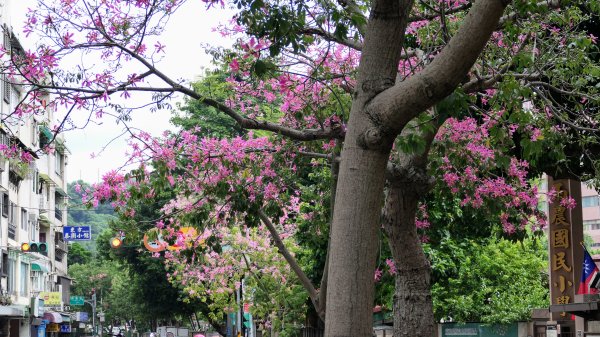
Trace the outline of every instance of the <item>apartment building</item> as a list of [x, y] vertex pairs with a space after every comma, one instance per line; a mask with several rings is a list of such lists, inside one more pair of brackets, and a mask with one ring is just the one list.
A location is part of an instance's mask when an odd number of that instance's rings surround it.
[[[592, 238], [593, 242], [589, 248], [594, 251], [600, 250], [600, 196], [596, 190], [587, 186], [582, 183], [582, 198], [581, 202], [583, 214], [583, 219], [584, 233]], [[600, 255], [598, 255], [599, 259]]]
[[[27, 151], [35, 158], [32, 163], [26, 164], [0, 156], [0, 337], [33, 337], [58, 336], [63, 322], [71, 320], [62, 311], [69, 302], [70, 279], [67, 273], [67, 245], [63, 239], [62, 228], [67, 222], [66, 209], [66, 173], [68, 152], [62, 135], [55, 135], [51, 130], [56, 121], [55, 112], [49, 107], [43, 113], [19, 119], [11, 114], [24, 95], [24, 87], [2, 74], [0, 89], [0, 144], [11, 146], [16, 145], [23, 151]], [[15, 53], [22, 52], [22, 48], [12, 31], [9, 18], [10, 2], [0, 0], [0, 21], [3, 46]], [[46, 248], [36, 252], [26, 252], [22, 250], [22, 243], [44, 243]], [[39, 150], [51, 142], [56, 151], [47, 155]]]

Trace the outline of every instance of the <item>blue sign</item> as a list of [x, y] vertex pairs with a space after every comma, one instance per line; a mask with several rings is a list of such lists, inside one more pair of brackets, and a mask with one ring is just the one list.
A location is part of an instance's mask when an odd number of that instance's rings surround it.
[[91, 241], [91, 233], [90, 226], [64, 226], [63, 229], [63, 236], [65, 241]]
[[86, 322], [89, 320], [88, 313], [86, 312], [76, 312], [75, 317], [75, 321]]
[[40, 324], [37, 330], [37, 337], [45, 337], [46, 329], [46, 324]]
[[71, 331], [71, 325], [69, 324], [65, 325], [60, 325], [60, 332], [63, 333], [70, 333]]

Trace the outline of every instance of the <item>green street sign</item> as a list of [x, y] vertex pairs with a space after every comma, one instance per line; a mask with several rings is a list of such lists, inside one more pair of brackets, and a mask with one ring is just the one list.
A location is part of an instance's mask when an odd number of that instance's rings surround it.
[[251, 328], [252, 322], [252, 317], [250, 313], [245, 312], [244, 314], [243, 312], [243, 317], [242, 321], [244, 326], [247, 328]]
[[83, 306], [84, 304], [84, 297], [82, 296], [70, 296], [70, 305], [79, 306]]

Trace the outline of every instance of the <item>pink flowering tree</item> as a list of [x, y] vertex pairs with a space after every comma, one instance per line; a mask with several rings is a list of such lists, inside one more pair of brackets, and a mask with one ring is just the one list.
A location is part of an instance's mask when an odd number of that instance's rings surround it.
[[[375, 259], [382, 214], [397, 269], [396, 290], [400, 295], [396, 304], [396, 331], [427, 337], [434, 333], [428, 280], [429, 264], [424, 257], [414, 222], [421, 198], [428, 192], [432, 179], [427, 170], [436, 135], [445, 123], [450, 131], [469, 115], [482, 124], [487, 117], [502, 125], [486, 136], [515, 156], [504, 163], [506, 185], [524, 179], [522, 169], [531, 164], [557, 174], [556, 167], [578, 167], [578, 173], [595, 173], [596, 153], [587, 146], [596, 142], [598, 64], [593, 60], [597, 48], [591, 13], [598, 10], [598, 1], [561, 3], [557, 1], [442, 1], [424, 2], [379, 0], [370, 2], [356, 1], [292, 2], [284, 4], [260, 0], [239, 0], [230, 2], [238, 9], [235, 21], [222, 28], [223, 33], [241, 37], [232, 50], [214, 53], [231, 74], [228, 81], [231, 94], [225, 99], [196, 91], [161, 71], [159, 60], [169, 48], [158, 40], [170, 15], [182, 5], [182, 0], [108, 0], [104, 1], [60, 0], [42, 2], [29, 12], [24, 33], [39, 42], [34, 49], [17, 54], [4, 46], [1, 55], [4, 78], [23, 88], [23, 99], [15, 111], [15, 115], [33, 114], [49, 106], [66, 111], [66, 122], [72, 113], [87, 113], [90, 121], [114, 110], [125, 115], [137, 106], [127, 105], [132, 94], [152, 92], [151, 107], [162, 108], [173, 94], [181, 93], [221, 112], [246, 130], [262, 130], [275, 136], [270, 140], [255, 138], [225, 141], [199, 140], [190, 134], [157, 142], [143, 133], [134, 135], [144, 146], [134, 144], [132, 160], [162, 163], [156, 170], [181, 191], [165, 213], [168, 217], [167, 230], [188, 223], [169, 214], [204, 211], [208, 223], [219, 224], [221, 213], [212, 208], [221, 205], [225, 220], [237, 219], [239, 213], [229, 212], [232, 200], [249, 200], [242, 223], [253, 218], [257, 227], [264, 226], [285, 258], [285, 245], [277, 242], [273, 224], [285, 227], [294, 209], [293, 194], [270, 169], [266, 141], [276, 154], [286, 148], [287, 157], [305, 153], [331, 160], [335, 182], [327, 270], [327, 291], [311, 290], [299, 270], [294, 271], [325, 318], [326, 336], [371, 336]], [[492, 165], [481, 144], [467, 149], [465, 160], [474, 161], [468, 174], [477, 184], [465, 184], [465, 206], [479, 207], [484, 199], [500, 192], [501, 203], [518, 205], [524, 215], [533, 202], [522, 184], [511, 190], [496, 190], [495, 184], [503, 181], [478, 175], [478, 165]], [[116, 175], [106, 177], [106, 185], [93, 192], [93, 200], [112, 199], [116, 206], [124, 207], [131, 192], [126, 186], [140, 186], [141, 195], [153, 197], [143, 167], [134, 181]], [[455, 187], [458, 172], [449, 152], [441, 178]], [[507, 232], [520, 231], [524, 224], [510, 213], [499, 218]], [[237, 232], [201, 231], [199, 237], [212, 235], [235, 238]], [[179, 172], [175, 153], [185, 151], [188, 163]], [[577, 163], [572, 162], [565, 143], [578, 152]], [[225, 3], [207, 1], [208, 10]], [[280, 214], [264, 211], [276, 204]], [[253, 231], [241, 231], [251, 243]], [[201, 239], [188, 243], [201, 250]], [[69, 123], [61, 123], [55, 131], [63, 131]], [[52, 97], [50, 101], [42, 99], [41, 92]], [[206, 167], [193, 167], [197, 162], [206, 163]], [[194, 272], [197, 279], [208, 275]], [[247, 177], [255, 169], [260, 175]], [[213, 162], [217, 157], [228, 165]]]

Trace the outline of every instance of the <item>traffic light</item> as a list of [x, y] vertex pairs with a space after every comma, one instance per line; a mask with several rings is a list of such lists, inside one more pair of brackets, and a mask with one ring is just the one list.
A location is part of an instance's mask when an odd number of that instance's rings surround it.
[[122, 243], [123, 243], [122, 239], [118, 237], [115, 237], [110, 240], [110, 242], [111, 248], [116, 249], [120, 247], [121, 247]]
[[47, 243], [43, 242], [26, 242], [21, 244], [21, 251], [24, 252], [36, 252], [43, 253], [47, 252]]

